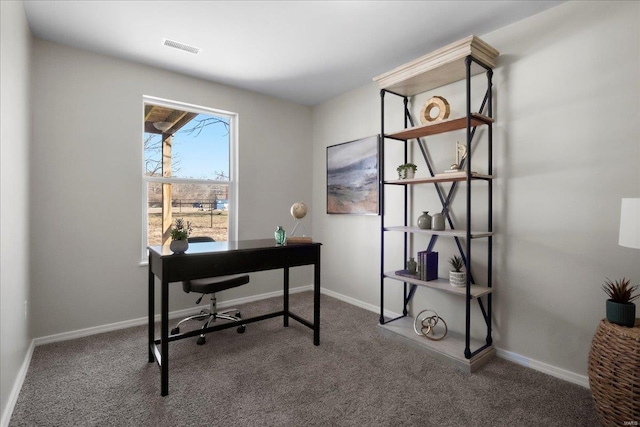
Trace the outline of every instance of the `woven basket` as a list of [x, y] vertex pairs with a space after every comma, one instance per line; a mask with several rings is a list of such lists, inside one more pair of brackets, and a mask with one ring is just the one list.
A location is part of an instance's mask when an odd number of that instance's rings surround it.
[[600, 323], [592, 342], [588, 360], [588, 373], [590, 387], [596, 410], [601, 422], [605, 426], [639, 425], [640, 421], [640, 319], [636, 319], [634, 327], [627, 327], [616, 325], [603, 319]]

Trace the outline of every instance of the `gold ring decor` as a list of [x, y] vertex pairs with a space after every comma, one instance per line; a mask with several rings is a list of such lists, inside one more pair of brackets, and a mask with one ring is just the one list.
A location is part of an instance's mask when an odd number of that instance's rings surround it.
[[[438, 96], [434, 96], [428, 100], [423, 107], [420, 114], [420, 119], [422, 124], [426, 124], [430, 122], [442, 120], [448, 118], [450, 113], [450, 106], [446, 99], [442, 97]], [[438, 108], [438, 114], [435, 118], [431, 116], [431, 112], [434, 108]]]
[[[448, 330], [446, 322], [433, 310], [426, 309], [420, 312], [416, 317], [414, 321], [414, 330], [417, 335], [420, 335], [430, 340], [437, 341], [442, 340], [447, 334]], [[444, 331], [442, 335], [438, 337], [435, 336], [435, 327], [440, 321], [444, 326]], [[432, 313], [432, 315], [421, 316], [426, 313]], [[418, 328], [418, 324], [420, 324], [420, 328]]]

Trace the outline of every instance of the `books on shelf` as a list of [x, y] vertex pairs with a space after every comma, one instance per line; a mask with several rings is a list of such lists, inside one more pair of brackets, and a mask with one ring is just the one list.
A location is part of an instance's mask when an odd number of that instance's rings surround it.
[[438, 280], [438, 253], [424, 250], [417, 253], [417, 272], [413, 273], [406, 269], [395, 271], [395, 274], [399, 276], [410, 277], [419, 280], [425, 281]]

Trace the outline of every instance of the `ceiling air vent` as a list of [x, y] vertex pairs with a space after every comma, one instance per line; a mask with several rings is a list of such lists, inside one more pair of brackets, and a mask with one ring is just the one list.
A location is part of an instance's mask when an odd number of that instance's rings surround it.
[[181, 50], [195, 54], [197, 54], [200, 50], [200, 48], [195, 47], [191, 46], [175, 41], [167, 39], [164, 39], [163, 44], [166, 46]]

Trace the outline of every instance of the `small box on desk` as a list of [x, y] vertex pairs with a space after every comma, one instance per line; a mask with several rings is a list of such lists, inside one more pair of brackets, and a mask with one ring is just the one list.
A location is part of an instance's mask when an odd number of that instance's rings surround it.
[[429, 251], [419, 251], [418, 254], [419, 276], [420, 280], [429, 281], [438, 279], [438, 253]]

